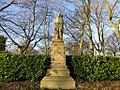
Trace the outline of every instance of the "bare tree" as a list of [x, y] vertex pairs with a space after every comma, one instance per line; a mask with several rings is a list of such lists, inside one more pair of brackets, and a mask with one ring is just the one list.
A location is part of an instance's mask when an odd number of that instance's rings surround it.
[[45, 19], [43, 24], [44, 34], [44, 52], [45, 54], [49, 54], [50, 48], [50, 43], [51, 39], [50, 32], [50, 28], [51, 22], [53, 18], [54, 17], [49, 14], [53, 12], [51, 11], [53, 10], [49, 9], [48, 2], [45, 2], [45, 6], [44, 4], [45, 8], [45, 12], [44, 10], [45, 14], [44, 12]]
[[[84, 34], [85, 34], [85, 23], [84, 22], [79, 21], [79, 18], [78, 15], [80, 14], [77, 12], [74, 15], [70, 17], [70, 16], [67, 16], [68, 19], [72, 23], [68, 25], [72, 25], [72, 28], [76, 29], [75, 28], [79, 30], [79, 32], [76, 33], [80, 33], [79, 35], [81, 36], [77, 39], [76, 36], [74, 36], [75, 34], [73, 34], [71, 33], [72, 37], [75, 39], [75, 41], [77, 41], [77, 44], [79, 41], [80, 40], [80, 45], [79, 45], [79, 48], [80, 48], [80, 55], [82, 55], [83, 54], [83, 41], [84, 41]], [[70, 31], [70, 30], [69, 30]], [[81, 32], [81, 33], [80, 32]], [[81, 35], [80, 34], [81, 34]]]
[[119, 56], [116, 54], [119, 54], [120, 56], [120, 43], [119, 39], [115, 37], [115, 32], [114, 32], [108, 36], [105, 42], [105, 51], [106, 55]]
[[89, 54], [92, 55], [94, 54], [94, 45], [92, 33], [93, 32], [91, 26], [91, 15], [92, 11], [91, 10], [91, 4], [92, 6], [91, 2], [92, 4], [91, 0], [87, 0], [75, 1], [67, 0], [67, 2], [73, 3], [75, 6], [75, 13], [74, 16], [73, 14], [74, 18], [72, 16], [70, 21], [74, 22], [71, 24], [75, 25], [75, 28], [77, 28], [81, 30], [82, 34], [80, 38], [79, 37], [80, 43], [80, 50], [81, 50], [80, 52], [82, 55], [83, 51], [83, 41], [85, 32], [89, 34], [87, 34], [89, 38]]
[[109, 17], [108, 22], [110, 25], [114, 27], [116, 36], [120, 41], [120, 34], [119, 27], [120, 21], [120, 17], [117, 17], [118, 21], [119, 22], [115, 23], [113, 21], [114, 15], [113, 17], [114, 13], [113, 15], [114, 11], [114, 10], [119, 0], [116, 0], [113, 5], [112, 7], [107, 0], [103, 0], [105, 5], [107, 6], [108, 10]]
[[29, 48], [30, 45], [31, 49], [32, 51], [36, 45], [46, 36], [42, 33], [44, 33], [44, 31], [42, 27], [42, 26], [44, 23], [49, 12], [48, 13], [48, 9], [46, 12], [46, 8], [49, 8], [47, 7], [43, 7], [43, 5], [42, 4], [46, 1], [30, 0], [28, 1], [24, 0], [20, 1], [18, 0], [16, 3], [16, 8], [20, 8], [20, 10], [14, 11], [14, 13], [9, 17], [7, 17], [1, 18], [3, 22], [4, 23], [0, 23], [0, 26], [4, 33], [7, 35], [14, 45], [15, 45], [20, 49], [20, 53], [26, 53], [28, 48]]
[[91, 14], [93, 25], [95, 25], [96, 30], [97, 28], [97, 33], [98, 37], [96, 41], [96, 39], [93, 40], [95, 40], [94, 44], [95, 42], [95, 48], [98, 52], [99, 55], [104, 55], [104, 50], [105, 46], [104, 48], [104, 43], [105, 39], [104, 41], [105, 37], [104, 39], [105, 26], [107, 14], [105, 8], [104, 4], [102, 3], [104, 2], [100, 2], [99, 0], [95, 1], [94, 2], [92, 8], [92, 16]]

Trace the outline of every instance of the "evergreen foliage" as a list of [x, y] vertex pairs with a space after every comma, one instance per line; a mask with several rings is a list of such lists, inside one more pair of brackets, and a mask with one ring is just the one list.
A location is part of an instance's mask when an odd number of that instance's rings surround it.
[[33, 81], [35, 80], [42, 79], [43, 76], [45, 76], [47, 68], [49, 67], [50, 63], [50, 57], [45, 55], [35, 55], [37, 56], [33, 55], [14, 55], [4, 54], [0, 54], [0, 81], [4, 81], [6, 82], [20, 80], [33, 80]]
[[79, 80], [94, 81], [110, 80], [119, 80], [120, 78], [120, 57], [106, 56], [70, 56], [68, 57], [67, 58], [67, 64], [69, 68], [70, 72], [74, 72], [72, 73], [71, 74], [75, 80], [81, 81]]
[[[120, 78], [120, 57], [104, 56], [67, 56], [67, 65], [71, 73], [71, 75], [74, 79], [78, 81], [82, 80], [91, 81], [111, 80], [119, 80]], [[46, 72], [50, 65], [50, 56], [44, 55], [14, 55], [3, 53], [5, 54], [0, 54], [0, 81], [9, 82], [9, 81], [26, 80], [33, 80], [33, 81], [42, 79], [45, 76]]]

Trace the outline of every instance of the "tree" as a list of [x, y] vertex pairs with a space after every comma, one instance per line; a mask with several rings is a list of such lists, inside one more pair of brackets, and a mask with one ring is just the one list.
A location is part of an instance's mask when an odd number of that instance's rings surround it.
[[45, 13], [46, 11], [45, 15], [44, 13], [45, 19], [43, 23], [44, 35], [44, 52], [45, 54], [49, 54], [50, 50], [50, 42], [52, 37], [50, 35], [50, 28], [51, 22], [53, 18], [52, 14], [51, 16], [52, 11], [53, 10], [49, 9], [48, 3], [46, 1], [44, 7], [45, 5]]
[[79, 39], [80, 41], [80, 51], [82, 55], [83, 52], [82, 48], [83, 46], [83, 42], [84, 35], [85, 31], [87, 35], [88, 35], [89, 39], [89, 53], [90, 55], [94, 55], [94, 46], [93, 37], [92, 33], [93, 31], [91, 27], [91, 16], [92, 10], [91, 12], [91, 7], [92, 3], [91, 5], [92, 1], [91, 0], [87, 0], [75, 1], [67, 0], [67, 2], [73, 3], [75, 6], [75, 11], [74, 18], [72, 17], [70, 17], [72, 22], [74, 22], [72, 24], [74, 25], [75, 23], [75, 27], [79, 28], [82, 32], [81, 38]]
[[[0, 28], [1, 34], [5, 35], [8, 39], [6, 40], [11, 42], [9, 44], [17, 46], [20, 49], [21, 53], [26, 53], [31, 51], [35, 49], [35, 48], [39, 49], [45, 54], [49, 54], [50, 49], [50, 45], [52, 38], [53, 32], [52, 34], [53, 28], [53, 23], [54, 15], [56, 15], [56, 12], [62, 11], [64, 18], [65, 23], [64, 24], [64, 39], [66, 44], [67, 50], [71, 49], [70, 53], [74, 52], [76, 52], [72, 54], [76, 54], [80, 53], [80, 55], [86, 54], [86, 52], [90, 54], [90, 55], [94, 55], [95, 51], [97, 51], [99, 55], [103, 55], [106, 54], [107, 50], [111, 52], [113, 50], [108, 50], [109, 45], [106, 44], [106, 39], [109, 34], [105, 35], [106, 31], [106, 29], [111, 28], [106, 25], [109, 24], [114, 27], [116, 36], [120, 41], [120, 30], [119, 32], [120, 19], [116, 13], [116, 12], [119, 13], [118, 9], [116, 9], [119, 4], [118, 0], [114, 0], [116, 1], [112, 4], [106, 0], [102, 0], [105, 2], [101, 2], [100, 0], [62, 0], [61, 3], [56, 1], [55, 2], [50, 0], [20, 0], [14, 1], [16, 0], [11, 0], [9, 3], [5, 0], [4, 1], [0, 1]], [[108, 14], [107, 12], [105, 6], [109, 7], [108, 8]], [[109, 18], [108, 22], [106, 22], [108, 17], [110, 17]]]
[[108, 22], [110, 25], [114, 27], [116, 36], [120, 41], [120, 33], [119, 29], [120, 21], [120, 17], [117, 17], [118, 20], [115, 24], [113, 21], [114, 16], [113, 15], [114, 11], [113, 13], [115, 7], [117, 4], [119, 0], [116, 0], [113, 5], [112, 7], [107, 0], [103, 0], [105, 5], [107, 6], [108, 10], [109, 17]]
[[96, 25], [93, 27], [97, 29], [97, 32], [98, 38], [93, 40], [96, 42], [94, 42], [95, 44], [95, 48], [98, 52], [99, 55], [104, 55], [104, 47], [105, 49], [104, 40], [105, 42], [104, 38], [105, 39], [104, 35], [105, 31], [106, 21], [107, 14], [105, 8], [105, 6], [102, 1], [101, 3], [100, 0], [95, 0], [97, 1], [94, 1], [92, 8], [91, 6], [92, 10], [92, 16], [91, 14], [93, 24], [91, 25]]
[[106, 47], [105, 45], [106, 48], [105, 49], [106, 55], [118, 56], [117, 55], [118, 52], [120, 55], [119, 51], [120, 53], [120, 43], [119, 39], [115, 36], [115, 32], [114, 32], [110, 34], [107, 38], [105, 42]]
[[[31, 46], [31, 50], [34, 49], [39, 42], [45, 38], [47, 38], [44, 33], [45, 33], [42, 27], [43, 27], [45, 21], [47, 16], [48, 16], [48, 12], [49, 13], [47, 8], [49, 7], [44, 7], [42, 6], [46, 6], [46, 1], [31, 0], [25, 1], [27, 0], [18, 0], [15, 5], [14, 7], [18, 8], [18, 10], [13, 12], [13, 14], [12, 14], [8, 17], [6, 17], [2, 18], [3, 23], [0, 23], [0, 26], [4, 33], [7, 35], [14, 45], [15, 45], [20, 49], [21, 53], [27, 53], [27, 47], [28, 49], [30, 45]], [[23, 44], [24, 42], [24, 46]]]
[[[77, 17], [79, 13], [77, 12], [72, 17], [67, 17], [71, 23], [73, 27], [71, 27], [75, 29], [75, 28], [79, 30], [81, 30], [78, 33], [80, 33], [81, 34], [80, 37], [77, 39], [75, 37], [77, 36], [74, 36], [75, 34], [72, 35], [74, 39], [74, 37], [78, 44], [78, 40], [80, 40], [80, 45], [79, 45], [79, 48], [80, 48], [80, 55], [83, 55], [83, 41], [84, 41], [84, 34], [85, 34], [85, 23], [84, 22], [79, 21], [79, 17]], [[70, 25], [70, 24], [69, 24]], [[80, 32], [81, 32], [81, 33]], [[79, 35], [79, 34], [78, 35]]]

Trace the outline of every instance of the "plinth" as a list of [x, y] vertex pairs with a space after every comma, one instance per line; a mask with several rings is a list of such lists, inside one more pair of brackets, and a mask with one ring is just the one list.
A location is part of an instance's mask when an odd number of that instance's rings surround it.
[[47, 74], [42, 80], [40, 84], [41, 89], [42, 88], [57, 89], [59, 88], [64, 89], [75, 89], [75, 82], [71, 76], [69, 75], [70, 73], [68, 69], [67, 70], [66, 61], [65, 49], [63, 40], [54, 40], [51, 46], [51, 66], [49, 70], [48, 68]]

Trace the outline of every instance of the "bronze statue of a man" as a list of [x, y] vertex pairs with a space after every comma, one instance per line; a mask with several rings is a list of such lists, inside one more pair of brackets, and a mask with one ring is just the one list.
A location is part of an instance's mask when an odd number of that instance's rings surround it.
[[61, 12], [57, 15], [59, 16], [54, 20], [54, 39], [58, 39], [62, 40], [63, 38], [63, 25], [64, 21], [63, 20], [63, 16]]

